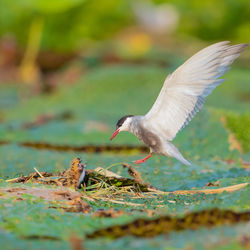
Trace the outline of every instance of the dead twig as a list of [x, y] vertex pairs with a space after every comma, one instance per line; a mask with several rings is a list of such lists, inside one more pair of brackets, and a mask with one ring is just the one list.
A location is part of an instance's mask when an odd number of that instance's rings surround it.
[[224, 187], [216, 189], [209, 189], [191, 190], [179, 190], [171, 192], [166, 192], [158, 190], [156, 190], [149, 188], [147, 189], [149, 190], [151, 194], [159, 194], [163, 195], [174, 194], [184, 195], [189, 194], [196, 194], [200, 193], [209, 194], [217, 194], [225, 192], [229, 192], [230, 193], [241, 189], [247, 186], [250, 183], [246, 182], [248, 183], [243, 183], [226, 187]]
[[140, 172], [135, 170], [134, 168], [126, 163], [123, 163], [122, 165], [123, 167], [128, 169], [128, 171], [129, 175], [133, 177], [135, 180], [137, 182], [142, 185], [143, 183]]
[[99, 200], [107, 201], [117, 204], [121, 204], [129, 206], [137, 206], [135, 207], [139, 206], [143, 206], [144, 204], [135, 203], [129, 202], [120, 201], [106, 198], [101, 197], [103, 198], [100, 197]]
[[41, 178], [44, 178], [44, 176], [38, 171], [36, 167], [34, 167], [34, 169]]

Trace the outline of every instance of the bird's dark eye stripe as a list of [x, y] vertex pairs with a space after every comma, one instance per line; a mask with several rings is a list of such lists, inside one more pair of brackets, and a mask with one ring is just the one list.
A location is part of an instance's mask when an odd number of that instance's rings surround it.
[[121, 127], [124, 122], [128, 117], [132, 117], [134, 115], [129, 115], [125, 116], [118, 120], [117, 125], [116, 123], [116, 128], [117, 128]]

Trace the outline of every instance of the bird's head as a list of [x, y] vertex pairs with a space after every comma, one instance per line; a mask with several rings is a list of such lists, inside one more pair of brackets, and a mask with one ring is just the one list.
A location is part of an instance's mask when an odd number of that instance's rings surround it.
[[124, 131], [129, 131], [130, 125], [132, 121], [133, 115], [127, 115], [119, 119], [116, 125], [116, 129], [112, 135], [110, 139], [111, 141], [119, 132]]

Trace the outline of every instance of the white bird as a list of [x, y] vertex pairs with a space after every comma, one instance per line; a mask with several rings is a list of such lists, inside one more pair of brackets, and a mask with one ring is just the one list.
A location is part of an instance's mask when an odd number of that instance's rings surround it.
[[150, 154], [143, 159], [135, 161], [137, 164], [145, 162], [154, 153], [169, 156], [175, 158], [187, 166], [191, 163], [186, 160], [175, 146], [171, 142], [175, 137], [177, 133], [187, 125], [203, 105], [207, 96], [211, 93], [214, 88], [223, 83], [225, 79], [218, 79], [230, 69], [230, 66], [248, 44], [239, 44], [231, 46], [228, 41], [223, 41], [205, 48], [197, 53], [193, 56], [166, 78], [162, 88], [154, 104], [147, 114], [143, 116], [136, 116], [130, 115], [122, 117], [117, 123], [115, 132], [111, 136], [111, 141], [120, 131], [129, 131], [135, 135], [145, 144], [150, 148]]

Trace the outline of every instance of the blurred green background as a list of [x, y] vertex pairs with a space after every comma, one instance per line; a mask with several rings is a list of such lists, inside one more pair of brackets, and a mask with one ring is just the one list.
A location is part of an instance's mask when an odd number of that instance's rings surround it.
[[249, 41], [250, 35], [250, 3], [246, 0], [219, 0], [209, 0], [199, 1], [195, 0], [185, 1], [177, 0], [171, 1], [157, 0], [153, 1], [145, 0], [132, 1], [128, 0], [56, 0], [52, 1], [44, 0], [20, 0], [16, 1], [6, 0], [0, 0], [0, 36], [1, 40], [0, 53], [1, 58], [0, 65], [5, 66], [20, 65], [20, 70], [16, 77], [23, 81], [29, 82], [38, 81], [38, 73], [59, 69], [64, 65], [78, 56], [82, 56], [89, 59], [94, 52], [100, 55], [99, 49], [105, 50], [108, 44], [102, 45], [108, 41], [110, 46], [108, 52], [117, 56], [133, 58], [145, 56], [151, 52], [154, 46], [161, 46], [165, 50], [170, 50], [177, 47], [180, 52], [191, 47], [192, 52], [201, 47], [197, 43], [209, 44], [216, 41], [229, 40], [235, 43]]
[[[7, 185], [3, 179], [12, 178], [33, 172], [35, 167], [40, 171], [56, 172], [66, 169], [73, 157], [80, 156], [90, 170], [98, 166], [106, 167], [118, 162], [129, 162], [142, 158], [147, 153], [136, 148], [141, 144], [134, 135], [123, 133], [110, 143], [109, 138], [119, 117], [128, 114], [144, 114], [149, 110], [159, 92], [167, 74], [175, 69], [197, 51], [215, 42], [229, 39], [233, 44], [250, 42], [250, 0], [191, 0], [187, 1], [139, 0], [0, 0], [0, 179], [0, 187]], [[227, 81], [217, 88], [208, 98], [202, 110], [183, 131], [178, 134], [174, 143], [188, 160], [194, 163], [189, 168], [185, 167], [174, 159], [156, 155], [142, 165], [134, 167], [141, 173], [143, 181], [147, 182], [164, 191], [223, 187], [249, 181], [250, 143], [250, 49], [246, 48], [226, 75]], [[69, 249], [68, 237], [70, 233], [77, 232], [80, 237], [94, 229], [128, 221], [142, 216], [141, 211], [130, 206], [116, 205], [106, 202], [98, 202], [91, 204], [93, 211], [103, 208], [112, 207], [127, 212], [123, 216], [116, 218], [93, 218], [91, 214], [74, 214], [50, 209], [40, 200], [24, 197], [23, 202], [4, 199], [0, 199], [0, 208], [3, 212], [0, 218], [0, 244], [9, 244], [9, 249], [45, 249], [54, 248]], [[90, 240], [85, 241], [87, 248], [106, 249], [132, 249], [136, 248], [151, 249], [222, 249], [243, 249], [248, 229], [244, 223], [239, 225], [193, 231], [187, 230], [181, 233], [173, 232], [169, 238], [162, 236], [148, 240], [126, 237], [116, 241]], [[163, 207], [157, 214], [181, 215], [187, 212], [216, 207], [238, 211], [247, 211], [249, 207], [249, 187], [231, 194], [205, 195], [201, 197], [191, 196], [166, 196], [159, 201]], [[42, 240], [27, 240], [24, 236], [44, 236], [45, 232], [47, 236], [56, 235], [60, 241]], [[157, 199], [143, 201], [144, 209], [156, 209]], [[101, 147], [101, 152], [84, 152], [81, 147], [91, 145]], [[127, 172], [118, 164], [113, 170], [123, 176], [128, 176]], [[112, 151], [112, 146], [120, 146], [120, 150]], [[168, 199], [175, 200], [175, 204], [169, 203]], [[123, 146], [133, 146], [129, 150]], [[111, 150], [103, 147], [109, 145]]]
[[[2, 38], [6, 35], [12, 35], [20, 47], [24, 49], [27, 45], [30, 33], [30, 29], [33, 24], [37, 22], [41, 22], [41, 43], [40, 45], [41, 51], [46, 51], [75, 52], [94, 42], [110, 38], [118, 32], [130, 26], [137, 25], [141, 23], [147, 24], [145, 28], [159, 29], [159, 33], [167, 33], [171, 30], [171, 37], [182, 36], [188, 36], [211, 42], [219, 40], [230, 40], [234, 42], [248, 41], [250, 34], [249, 26], [250, 24], [250, 3], [246, 0], [223, 0], [219, 1], [213, 0], [196, 1], [198, 0], [185, 1], [175, 0], [171, 1], [157, 0], [150, 2], [151, 1], [108, 0], [104, 1], [92, 0], [56, 0], [52, 1], [44, 0], [21, 0], [15, 1], [1, 0], [0, 19], [0, 34]], [[154, 26], [153, 23], [160, 22], [161, 28]]]

